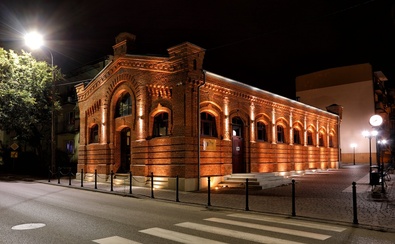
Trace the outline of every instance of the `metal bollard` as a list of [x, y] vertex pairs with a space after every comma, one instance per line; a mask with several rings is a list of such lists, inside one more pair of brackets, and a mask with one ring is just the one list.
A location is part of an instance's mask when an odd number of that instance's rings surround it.
[[71, 177], [72, 173], [70, 168], [69, 175], [69, 186], [71, 186]]
[[154, 176], [152, 171], [151, 173], [151, 178], [150, 176], [151, 180], [151, 198], [154, 198]]
[[179, 202], [179, 177], [177, 174], [176, 179], [176, 202]]
[[296, 212], [295, 207], [296, 203], [295, 198], [295, 181], [293, 178], [292, 183], [292, 216], [296, 216]]
[[111, 173], [111, 177], [110, 181], [111, 189], [109, 190], [113, 191], [113, 178], [114, 174], [112, 170]]
[[207, 206], [211, 206], [211, 202], [210, 191], [211, 188], [210, 183], [210, 177], [208, 177], [208, 201]]
[[356, 184], [355, 182], [352, 182], [352, 186], [353, 202], [353, 224], [358, 224], [357, 213], [357, 205]]
[[51, 182], [51, 178], [52, 174], [50, 166], [48, 169], [48, 182]]
[[81, 187], [83, 187], [83, 169], [81, 169]]
[[129, 187], [129, 194], [132, 194], [132, 173], [130, 170], [129, 180], [130, 178]]
[[95, 189], [97, 189], [97, 169], [95, 169]]
[[60, 184], [60, 177], [61, 173], [61, 169], [59, 166], [58, 171], [58, 184]]
[[249, 194], [248, 190], [249, 186], [249, 180], [250, 179], [246, 178], [245, 190], [246, 194], [246, 205], [245, 210], [248, 211], [249, 211], [249, 198], [248, 200]]

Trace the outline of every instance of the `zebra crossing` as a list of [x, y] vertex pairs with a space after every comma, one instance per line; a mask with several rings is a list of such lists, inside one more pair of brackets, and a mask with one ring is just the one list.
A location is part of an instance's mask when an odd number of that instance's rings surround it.
[[[164, 241], [171, 242], [196, 244], [199, 243], [222, 244], [227, 242], [218, 241], [223, 237], [234, 239], [234, 243], [238, 243], [245, 241], [260, 243], [270, 243], [293, 244], [309, 243], [329, 240], [335, 235], [346, 230], [346, 228], [332, 225], [311, 222], [300, 220], [240, 213], [226, 215], [226, 218], [217, 218], [215, 217], [203, 219], [203, 223], [183, 222], [175, 224], [173, 228], [166, 228], [154, 227], [140, 230], [139, 233], [159, 238]], [[141, 243], [118, 236], [113, 236], [101, 239], [93, 240], [93, 242], [103, 244], [134, 244]], [[208, 236], [219, 236], [216, 240], [207, 238]], [[299, 240], [306, 240], [306, 242], [294, 241], [295, 237]], [[248, 229], [250, 232], [239, 230], [238, 228]], [[285, 234], [286, 236], [280, 238], [278, 234]], [[330, 234], [322, 234], [322, 232], [328, 233]], [[192, 234], [187, 233], [189, 230]]]

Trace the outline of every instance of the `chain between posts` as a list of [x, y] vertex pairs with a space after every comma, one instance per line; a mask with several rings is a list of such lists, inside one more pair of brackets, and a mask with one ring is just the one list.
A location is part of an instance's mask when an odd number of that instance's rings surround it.
[[[353, 218], [353, 224], [358, 224], [357, 204], [356, 183], [352, 181], [352, 196]], [[60, 166], [57, 172], [53, 173], [49, 168], [48, 173], [48, 182], [51, 182], [51, 176], [57, 175], [58, 180], [58, 184], [60, 184], [60, 179], [62, 175], [65, 176], [67, 175], [69, 180], [69, 185], [71, 185], [71, 178], [73, 174], [71, 170], [66, 174], [62, 174]], [[296, 216], [296, 200], [295, 181], [296, 180], [292, 179], [292, 212], [292, 216]], [[245, 210], [248, 211], [250, 210], [249, 205], [249, 180], [247, 177], [245, 180]], [[207, 180], [208, 189], [207, 187], [207, 206], [211, 206], [211, 179], [208, 175]], [[154, 198], [154, 177], [153, 172], [150, 173], [151, 187], [151, 198]], [[176, 202], [179, 202], [179, 177], [177, 174], [176, 179]], [[129, 194], [132, 194], [132, 188], [133, 176], [131, 170], [129, 173]], [[113, 191], [113, 183], [114, 173], [115, 172], [111, 171], [111, 191]], [[81, 169], [81, 187], [83, 187], [84, 171], [85, 170]], [[97, 171], [95, 168], [95, 189], [97, 189], [97, 178], [98, 176]]]

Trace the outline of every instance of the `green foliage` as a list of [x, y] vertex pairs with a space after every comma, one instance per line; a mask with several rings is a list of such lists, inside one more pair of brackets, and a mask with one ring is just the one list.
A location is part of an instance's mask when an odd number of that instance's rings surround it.
[[7, 51], [0, 47], [0, 128], [5, 131], [9, 132], [14, 131], [18, 137], [18, 141], [23, 141], [33, 146], [37, 146], [41, 141], [43, 136], [49, 136], [44, 133], [50, 131], [52, 108], [52, 104], [55, 104], [54, 111], [60, 110], [59, 104], [52, 88], [53, 75], [57, 78], [61, 77], [61, 73], [56, 67], [52, 68], [48, 63], [42, 61], [38, 61], [29, 53], [23, 51], [19, 54], [11, 50]]

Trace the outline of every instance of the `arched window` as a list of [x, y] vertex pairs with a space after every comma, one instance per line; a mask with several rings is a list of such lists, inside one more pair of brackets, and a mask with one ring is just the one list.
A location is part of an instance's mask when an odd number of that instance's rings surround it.
[[307, 131], [307, 145], [314, 145], [313, 139], [313, 135], [312, 131]]
[[115, 118], [124, 116], [129, 115], [132, 113], [131, 98], [129, 93], [124, 93], [119, 99], [117, 102], [115, 110]]
[[98, 131], [99, 133], [98, 126], [96, 123], [95, 125], [93, 125], [90, 129], [90, 139], [89, 143], [97, 143], [99, 142], [99, 138], [98, 138], [99, 136]]
[[217, 137], [216, 122], [215, 117], [210, 114], [206, 112], [202, 112], [204, 113], [201, 113], [201, 135], [206, 136], [208, 136]]
[[329, 139], [329, 147], [334, 147], [334, 135], [332, 134], [330, 134]]
[[153, 137], [167, 136], [168, 134], [169, 115], [167, 112], [163, 112], [158, 114], [154, 116], [153, 133]]
[[300, 131], [298, 128], [293, 128], [293, 140], [294, 144], [301, 144], [301, 140]]
[[262, 122], [257, 122], [257, 139], [260, 141], [268, 141], [267, 136], [267, 129], [266, 125]]
[[284, 127], [281, 125], [277, 125], [277, 143], [285, 143]]
[[324, 133], [319, 133], [319, 145], [320, 147], [324, 147], [325, 145], [325, 138]]

